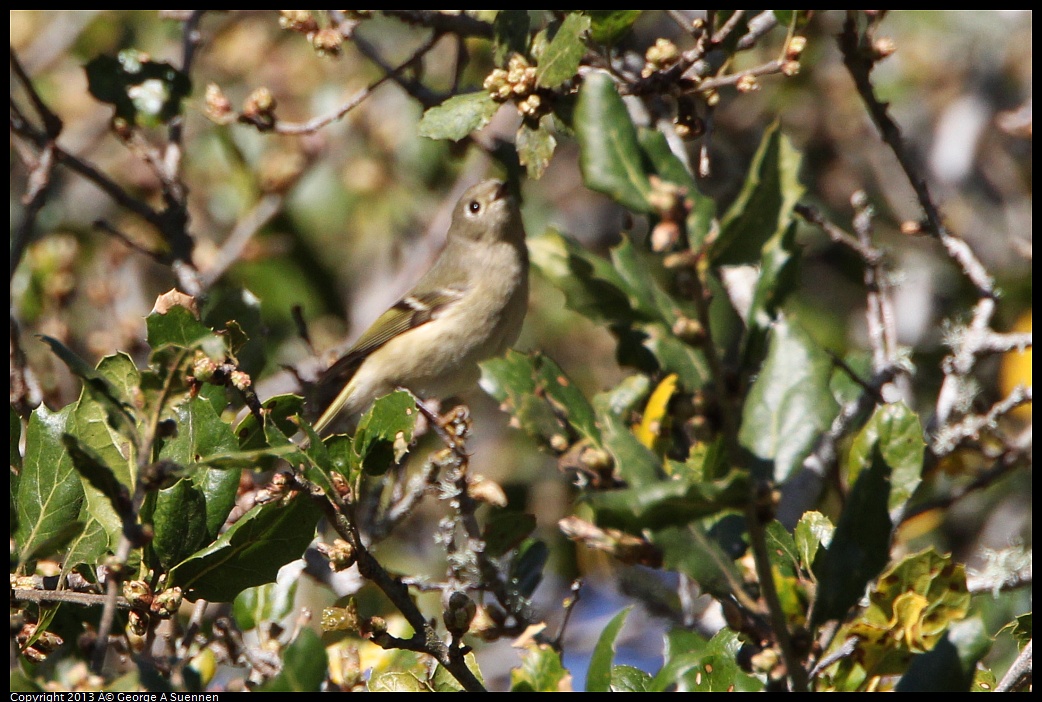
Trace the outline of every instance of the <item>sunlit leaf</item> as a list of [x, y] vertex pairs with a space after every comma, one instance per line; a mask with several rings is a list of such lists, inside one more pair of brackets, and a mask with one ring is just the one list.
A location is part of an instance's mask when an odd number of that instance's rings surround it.
[[542, 88], [554, 88], [575, 76], [586, 49], [583, 36], [590, 26], [590, 18], [579, 14], [569, 14], [565, 19], [540, 57], [536, 73], [537, 85]]
[[838, 409], [829, 388], [831, 360], [809, 335], [794, 323], [783, 320], [773, 325], [766, 359], [744, 403], [739, 439], [741, 444], [765, 465], [773, 465], [772, 478], [781, 483], [799, 469], [821, 435], [831, 422]]
[[441, 104], [426, 110], [418, 126], [418, 134], [431, 139], [448, 139], [457, 141], [467, 136], [472, 132], [487, 125], [500, 106], [486, 90], [453, 96]]
[[601, 632], [594, 649], [587, 672], [586, 681], [586, 692], [607, 692], [611, 691], [612, 667], [615, 651], [615, 642], [632, 608], [630, 607], [622, 610], [613, 617]]
[[30, 417], [26, 433], [26, 450], [16, 494], [12, 495], [17, 516], [17, 530], [13, 535], [17, 549], [19, 566], [34, 558], [54, 555], [42, 546], [50, 541], [56, 549], [62, 544], [52, 541], [64, 532], [65, 525], [76, 523], [84, 498], [83, 489], [76, 475], [71, 458], [62, 446], [61, 437], [66, 432], [71, 412], [71, 405], [54, 414], [41, 405]]
[[286, 505], [273, 502], [254, 507], [210, 545], [190, 556], [170, 572], [170, 584], [184, 587], [186, 596], [190, 600], [201, 598], [213, 602], [230, 602], [244, 589], [274, 581], [279, 568], [302, 555], [314, 536], [314, 529], [320, 513], [312, 501], [303, 495], [299, 495]]
[[647, 199], [652, 187], [645, 171], [636, 131], [614, 81], [607, 73], [596, 71], [588, 74], [580, 93], [575, 116], [575, 127], [580, 147], [580, 165], [587, 187], [607, 195], [626, 207], [638, 212], [648, 212], [652, 209]]
[[718, 265], [726, 264], [753, 263], [759, 260], [763, 245], [777, 232], [787, 226], [792, 216], [792, 208], [804, 192], [798, 180], [800, 156], [782, 134], [777, 122], [766, 130], [750, 168], [744, 185], [738, 197], [721, 219], [719, 236], [711, 247], [710, 255], [713, 262]]

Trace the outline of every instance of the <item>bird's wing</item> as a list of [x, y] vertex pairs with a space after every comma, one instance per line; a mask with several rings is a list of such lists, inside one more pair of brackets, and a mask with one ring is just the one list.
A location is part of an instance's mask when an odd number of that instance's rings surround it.
[[421, 294], [411, 294], [403, 298], [385, 312], [364, 332], [351, 349], [320, 376], [317, 384], [324, 386], [331, 383], [338, 384], [346, 383], [361, 364], [369, 355], [395, 337], [428, 322], [444, 309], [462, 296], [462, 290], [448, 288]]

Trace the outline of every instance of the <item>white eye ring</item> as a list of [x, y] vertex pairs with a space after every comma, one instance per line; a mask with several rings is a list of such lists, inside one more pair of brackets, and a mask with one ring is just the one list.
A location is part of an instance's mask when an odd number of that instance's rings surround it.
[[468, 204], [468, 208], [470, 212], [476, 214], [481, 210], [481, 204], [477, 200], [473, 200]]

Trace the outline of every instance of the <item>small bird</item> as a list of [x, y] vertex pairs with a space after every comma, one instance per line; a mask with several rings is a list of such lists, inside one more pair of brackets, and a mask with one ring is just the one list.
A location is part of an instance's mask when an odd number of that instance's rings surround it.
[[468, 189], [455, 206], [444, 247], [433, 265], [408, 294], [381, 315], [344, 355], [324, 372], [317, 382], [318, 396], [327, 398], [337, 393], [313, 426], [320, 435], [338, 416], [354, 417], [365, 410], [372, 401], [399, 388], [406, 388], [421, 399], [445, 399], [475, 384], [481, 375], [477, 363], [506, 351], [518, 337], [527, 308], [529, 264], [523, 225], [517, 199], [502, 180], [486, 180]]

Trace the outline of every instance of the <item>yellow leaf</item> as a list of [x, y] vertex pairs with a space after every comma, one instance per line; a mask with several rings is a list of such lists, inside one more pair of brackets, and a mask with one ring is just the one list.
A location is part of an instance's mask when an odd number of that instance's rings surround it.
[[[1032, 356], [1030, 347], [1021, 351], [1013, 351], [1005, 353], [1002, 359], [999, 376], [999, 381], [1002, 394], [1006, 396], [1018, 386], [1032, 388]], [[1030, 309], [1020, 315], [1011, 331], [1018, 332], [1032, 332], [1032, 313]], [[1032, 416], [1031, 404], [1027, 403], [1013, 410], [1010, 415], [1029, 422]]]
[[671, 374], [662, 380], [653, 392], [646, 405], [641, 423], [633, 428], [634, 433], [640, 442], [650, 449], [654, 449], [655, 442], [664, 432], [666, 425], [668, 404], [675, 391], [678, 378], [677, 374]]

